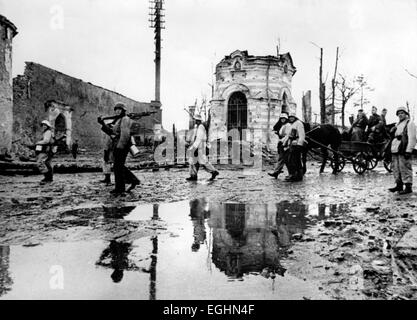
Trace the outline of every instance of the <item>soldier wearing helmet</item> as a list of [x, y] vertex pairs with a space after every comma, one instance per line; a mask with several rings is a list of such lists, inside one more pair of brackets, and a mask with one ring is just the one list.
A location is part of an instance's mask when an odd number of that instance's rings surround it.
[[193, 118], [196, 124], [196, 128], [194, 130], [194, 134], [191, 140], [192, 142], [191, 146], [188, 148], [188, 152], [190, 168], [190, 176], [185, 180], [190, 181], [196, 181], [198, 173], [199, 167], [202, 166], [206, 171], [212, 175], [210, 179], [211, 181], [214, 180], [219, 173], [208, 160], [206, 153], [207, 139], [207, 133], [202, 121], [203, 120], [201, 116], [197, 114]]
[[291, 125], [288, 121], [288, 113], [282, 112], [278, 121], [274, 126], [274, 131], [278, 136], [278, 141], [277, 150], [278, 152], [277, 163], [274, 169], [274, 172], [268, 174], [276, 179], [283, 170], [284, 165], [286, 161], [286, 157], [288, 156], [288, 150], [284, 150], [283, 142], [288, 133], [289, 135]]
[[291, 126], [287, 135], [285, 139], [284, 145], [284, 149], [289, 149], [289, 154], [287, 158], [287, 166], [289, 170], [289, 175], [284, 181], [292, 182], [301, 181], [303, 178], [303, 173], [304, 175], [302, 164], [302, 154], [305, 142], [305, 134], [304, 125], [296, 116], [295, 112], [291, 112], [289, 115], [289, 122]]
[[110, 192], [117, 196], [124, 196], [126, 191], [125, 186], [126, 182], [131, 184], [127, 191], [130, 191], [140, 184], [139, 180], [125, 165], [126, 160], [131, 144], [131, 132], [132, 120], [127, 115], [127, 109], [125, 105], [121, 103], [117, 103], [114, 108], [116, 115], [120, 116], [113, 128], [114, 136], [114, 148], [113, 152], [114, 162], [115, 189]]
[[409, 113], [407, 109], [403, 107], [399, 107], [396, 112], [399, 120], [394, 129], [395, 133], [391, 145], [391, 149], [393, 165], [393, 172], [396, 184], [396, 186], [388, 190], [391, 192], [399, 192], [399, 194], [407, 194], [412, 192], [412, 153], [416, 145], [416, 127], [409, 117]]
[[37, 142], [36, 141], [37, 162], [38, 168], [41, 173], [44, 174], [44, 179], [40, 181], [42, 185], [53, 181], [53, 176], [52, 159], [53, 157], [52, 146], [54, 142], [53, 134], [52, 130], [52, 126], [48, 120], [42, 120], [41, 124], [43, 131], [43, 139]]

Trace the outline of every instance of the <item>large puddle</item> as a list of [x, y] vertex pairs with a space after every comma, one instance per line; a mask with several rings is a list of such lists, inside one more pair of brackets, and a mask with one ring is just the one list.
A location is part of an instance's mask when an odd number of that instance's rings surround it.
[[[130, 221], [161, 220], [166, 222], [168, 229], [167, 234], [141, 238], [132, 242], [104, 241], [46, 243], [36, 246], [0, 246], [0, 299], [302, 299], [307, 296], [317, 299], [325, 298], [315, 285], [289, 275], [280, 263], [286, 256], [286, 251], [291, 245], [291, 236], [296, 233], [302, 233], [312, 221], [343, 213], [348, 209], [346, 205], [321, 205], [309, 206], [301, 202], [283, 202], [272, 204], [209, 203], [204, 199], [190, 201], [116, 209], [102, 209], [102, 219], [122, 219]], [[79, 216], [83, 211], [70, 211], [67, 216]]]

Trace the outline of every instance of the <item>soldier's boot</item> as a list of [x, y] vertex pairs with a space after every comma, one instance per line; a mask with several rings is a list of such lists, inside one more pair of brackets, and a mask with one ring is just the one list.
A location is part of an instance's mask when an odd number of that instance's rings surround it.
[[299, 172], [298, 177], [297, 175], [297, 179], [298, 181], [302, 181], [304, 176], [304, 175], [302, 168]]
[[99, 181], [102, 183], [106, 183], [107, 185], [111, 184], [111, 175], [109, 174], [105, 174], [105, 176], [104, 180]]
[[139, 179], [135, 179], [131, 184], [127, 190], [125, 191], [128, 192], [129, 192], [133, 190], [137, 186], [141, 183]]
[[40, 181], [40, 184], [46, 184], [48, 180], [47, 179], [47, 174], [44, 174], [44, 178]]
[[40, 182], [40, 184], [44, 185], [43, 184], [49, 183], [53, 181], [52, 174], [53, 173], [48, 172], [44, 174], [44, 180], [43, 178]]
[[219, 172], [218, 171], [214, 171], [212, 174], [211, 178], [208, 180], [213, 181], [214, 181], [214, 180], [219, 174]]
[[299, 174], [295, 174], [297, 175], [294, 175], [287, 179], [284, 180], [287, 182], [298, 182], [303, 180], [303, 176]]
[[403, 195], [406, 194], [412, 193], [412, 184], [410, 183], [406, 183], [405, 185], [405, 189], [399, 192], [399, 194]]
[[280, 171], [276, 171], [272, 173], [268, 173], [268, 175], [275, 178], [276, 179], [277, 179], [279, 174], [282, 173], [282, 170], [278, 170]]
[[395, 187], [387, 189], [391, 192], [403, 191], [403, 183], [397, 183]]

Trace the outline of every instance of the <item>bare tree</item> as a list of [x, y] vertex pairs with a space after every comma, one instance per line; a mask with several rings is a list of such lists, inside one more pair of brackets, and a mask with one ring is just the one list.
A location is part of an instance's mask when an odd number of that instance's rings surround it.
[[355, 102], [354, 106], [359, 107], [361, 108], [359, 109], [363, 109], [364, 106], [370, 103], [370, 101], [366, 98], [366, 94], [370, 92], [374, 91], [374, 88], [370, 87], [364, 75], [359, 75], [354, 81], [357, 85], [359, 90], [358, 90], [360, 94], [360, 98]]
[[326, 122], [326, 96], [325, 92], [326, 90], [325, 83], [326, 81], [323, 82], [323, 48], [319, 46], [315, 43], [310, 41], [310, 43], [320, 49], [320, 56], [319, 77], [319, 90], [320, 110], [320, 120], [321, 124], [327, 123]]
[[334, 74], [332, 81], [332, 97], [331, 106], [332, 114], [331, 116], [333, 126], [335, 123], [335, 95], [336, 81], [337, 71], [339, 56], [339, 47], [337, 47], [336, 54], [336, 58]]
[[337, 101], [341, 103], [341, 111], [342, 123], [342, 127], [345, 128], [345, 112], [346, 106], [348, 102], [360, 89], [360, 87], [355, 87], [354, 84], [349, 84], [346, 79], [346, 77], [339, 73], [339, 76], [340, 80], [336, 82], [336, 87], [338, 90], [340, 95], [340, 99], [336, 99]]

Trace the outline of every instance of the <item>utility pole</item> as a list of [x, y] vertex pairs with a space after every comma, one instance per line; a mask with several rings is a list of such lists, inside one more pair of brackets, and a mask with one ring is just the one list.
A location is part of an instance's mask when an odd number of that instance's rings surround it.
[[323, 52], [323, 48], [320, 48], [320, 60], [319, 79], [319, 92], [320, 104], [320, 108], [321, 124], [325, 124], [326, 122], [326, 115], [325, 96], [325, 85], [322, 80], [322, 76]]
[[155, 44], [155, 61], [154, 59], [155, 65], [155, 101], [160, 103], [160, 81], [161, 59], [161, 29], [165, 29], [165, 23], [163, 11], [164, 0], [149, 0], [149, 5], [150, 3], [149, 10], [150, 10], [149, 14], [150, 18], [149, 20], [150, 24], [150, 28], [154, 28], [155, 38], [154, 36]]
[[339, 47], [337, 47], [336, 56], [336, 61], [335, 65], [334, 76], [332, 80], [332, 105], [331, 110], [332, 114], [331, 117], [332, 125], [336, 124], [335, 123], [335, 96], [336, 78], [338, 62], [338, 57]]
[[278, 43], [276, 47], [277, 55], [277, 56], [279, 59], [281, 46], [280, 38], [278, 38], [277, 43]]

